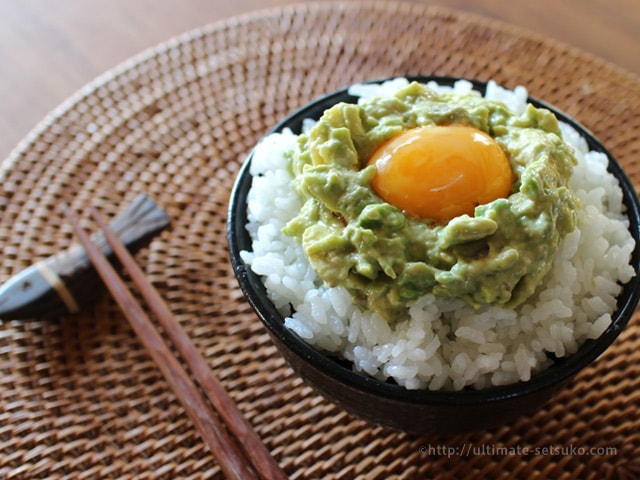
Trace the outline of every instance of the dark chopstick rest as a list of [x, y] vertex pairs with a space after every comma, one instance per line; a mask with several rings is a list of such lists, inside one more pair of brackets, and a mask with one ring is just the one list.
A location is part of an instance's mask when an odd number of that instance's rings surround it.
[[[279, 480], [287, 478], [257, 434], [239, 410], [222, 385], [215, 377], [204, 360], [165, 303], [124, 246], [95, 209], [91, 209], [92, 216], [99, 225], [114, 252], [155, 315], [161, 325], [197, 380], [208, 399], [203, 398], [198, 388], [167, 345], [149, 318], [106, 258], [90, 239], [68, 207], [64, 205], [63, 210], [98, 273], [136, 332], [139, 338], [161, 371], [215, 457], [227, 478], [244, 480], [259, 479]], [[237, 441], [230, 437], [231, 432]]]

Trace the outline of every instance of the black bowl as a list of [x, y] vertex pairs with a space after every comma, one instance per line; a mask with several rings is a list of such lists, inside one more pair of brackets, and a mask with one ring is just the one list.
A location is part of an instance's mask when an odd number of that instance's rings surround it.
[[[636, 275], [624, 288], [618, 298], [617, 310], [608, 329], [598, 339], [585, 342], [575, 354], [555, 361], [547, 370], [534, 375], [530, 381], [479, 390], [445, 391], [408, 390], [391, 382], [383, 382], [353, 371], [349, 363], [332, 357], [314, 348], [284, 326], [282, 317], [267, 297], [262, 281], [240, 258], [240, 250], [251, 250], [251, 240], [245, 228], [247, 222], [246, 199], [252, 180], [249, 170], [250, 157], [242, 169], [233, 188], [228, 215], [228, 240], [232, 265], [240, 286], [248, 301], [264, 324], [277, 347], [296, 373], [321, 394], [354, 415], [373, 423], [413, 433], [453, 434], [488, 428], [511, 422], [520, 416], [532, 413], [541, 407], [573, 377], [590, 364], [609, 347], [626, 325], [636, 309], [640, 296], [640, 276]], [[619, 164], [601, 143], [582, 126], [558, 110], [536, 99], [528, 98], [532, 104], [553, 111], [560, 120], [573, 126], [586, 140], [590, 149], [605, 153], [609, 160], [609, 169], [619, 181], [630, 222], [630, 230], [637, 244], [631, 260], [637, 272], [640, 261], [640, 236], [639, 231], [640, 205], [633, 185]], [[304, 118], [318, 119], [327, 108], [341, 101], [356, 102], [356, 98], [343, 89], [319, 98], [284, 119], [271, 132], [276, 132], [288, 127], [295, 133], [300, 133]], [[425, 83], [433, 79], [442, 85], [451, 85], [458, 79], [447, 77], [407, 77]], [[476, 90], [484, 92], [486, 83], [470, 80]], [[384, 80], [375, 80], [368, 83], [376, 83]]]

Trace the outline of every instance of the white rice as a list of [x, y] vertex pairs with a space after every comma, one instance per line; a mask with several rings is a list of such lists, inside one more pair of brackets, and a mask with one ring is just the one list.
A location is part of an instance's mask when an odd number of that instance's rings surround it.
[[[253, 240], [253, 252], [242, 252], [242, 257], [256, 273], [262, 276], [270, 298], [285, 317], [285, 325], [315, 347], [352, 361], [355, 370], [382, 380], [391, 378], [408, 389], [459, 390], [467, 386], [478, 389], [527, 380], [550, 365], [549, 354], [561, 357], [574, 353], [585, 340], [598, 338], [609, 326], [622, 285], [636, 274], [629, 261], [634, 247], [622, 201], [622, 192], [615, 177], [607, 172], [608, 159], [604, 154], [588, 150], [587, 144], [571, 126], [561, 123], [564, 141], [574, 147], [578, 163], [569, 184], [581, 202], [577, 228], [564, 239], [551, 272], [535, 295], [515, 310], [490, 306], [476, 310], [459, 301], [440, 299], [428, 294], [410, 304], [410, 319], [389, 326], [378, 314], [360, 311], [343, 288], [326, 288], [310, 267], [299, 244], [280, 230], [300, 210], [301, 202], [292, 187], [284, 153], [296, 143], [296, 136], [289, 131], [271, 135], [259, 144], [252, 159], [253, 184], [248, 197], [248, 228]], [[485, 97], [503, 102], [515, 113], [524, 112], [528, 92], [522, 86], [510, 91], [490, 82]], [[407, 84], [406, 79], [397, 79], [381, 85], [352, 86], [351, 93], [363, 97], [393, 92]], [[472, 90], [470, 82], [460, 81], [452, 88], [459, 93]], [[452, 89], [431, 84], [436, 90]]]

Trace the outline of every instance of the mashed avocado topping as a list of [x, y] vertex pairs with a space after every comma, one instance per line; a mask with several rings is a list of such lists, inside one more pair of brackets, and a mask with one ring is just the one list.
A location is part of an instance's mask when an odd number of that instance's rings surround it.
[[[575, 228], [577, 201], [567, 185], [575, 162], [572, 149], [563, 142], [556, 118], [551, 112], [529, 105], [522, 115], [514, 115], [502, 103], [487, 100], [476, 94], [440, 94], [419, 83], [413, 83], [391, 96], [362, 100], [357, 104], [340, 103], [327, 110], [313, 128], [299, 136], [297, 147], [290, 153], [290, 168], [294, 178], [294, 187], [304, 202], [300, 214], [288, 223], [283, 232], [298, 239], [315, 272], [329, 286], [344, 286], [362, 307], [379, 312], [389, 322], [404, 315], [407, 302], [428, 293], [447, 298], [458, 298], [473, 306], [494, 305], [513, 307], [527, 299], [550, 269], [561, 239]], [[377, 168], [366, 164], [375, 151], [389, 139], [412, 128], [443, 125], [466, 125], [485, 132], [497, 142], [507, 155], [514, 176], [510, 195], [477, 206], [472, 215], [464, 214], [446, 221], [411, 216], [379, 197], [370, 185]]]

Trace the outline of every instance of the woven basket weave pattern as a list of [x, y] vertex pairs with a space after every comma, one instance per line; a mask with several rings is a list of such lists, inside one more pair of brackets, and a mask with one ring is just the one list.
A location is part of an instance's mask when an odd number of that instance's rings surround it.
[[[105, 74], [49, 115], [0, 166], [0, 281], [69, 245], [74, 236], [58, 208], [63, 201], [81, 215], [86, 204], [95, 204], [110, 217], [143, 190], [166, 208], [173, 224], [136, 257], [198, 347], [291, 478], [383, 479], [394, 478], [640, 478], [640, 325], [636, 315], [611, 349], [538, 414], [495, 430], [452, 437], [416, 437], [365, 424], [315, 394], [289, 370], [239, 291], [228, 261], [225, 236], [227, 205], [232, 183], [246, 155], [263, 134], [288, 113], [320, 95], [358, 81], [404, 74], [450, 75], [496, 81], [508, 87], [525, 84], [530, 94], [560, 108], [590, 129], [617, 157], [635, 184], [640, 184], [640, 79], [585, 54], [525, 32], [449, 10], [383, 2], [333, 4], [326, 2], [258, 13], [218, 23], [170, 41]], [[95, 305], [80, 314], [51, 319], [0, 322], [0, 478], [94, 478], [147, 479], [221, 478], [220, 470], [113, 301], [104, 293]], [[482, 454], [481, 448], [564, 447], [600, 448], [600, 455], [550, 455]], [[464, 458], [424, 450], [428, 447], [475, 448]], [[85, 214], [84, 227], [96, 229]]]

